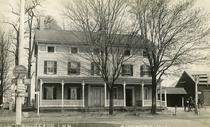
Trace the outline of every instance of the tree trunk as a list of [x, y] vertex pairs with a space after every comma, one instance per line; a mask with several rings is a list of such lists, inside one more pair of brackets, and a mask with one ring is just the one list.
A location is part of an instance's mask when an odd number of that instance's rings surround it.
[[157, 87], [156, 76], [152, 76], [152, 103], [151, 114], [156, 114], [157, 105], [156, 104], [156, 89]]
[[[0, 84], [1, 82], [0, 87], [0, 105], [3, 104], [3, 96], [4, 92], [3, 94], [4, 90], [4, 86], [3, 88], [4, 84], [4, 78], [3, 80], [4, 72], [4, 65], [3, 61], [4, 62], [2, 59], [1, 63], [2, 63], [1, 68], [2, 68], [0, 74]], [[5, 58], [1, 58], [3, 59]], [[3, 49], [2, 48], [2, 50], [3, 50]]]
[[109, 98], [110, 96], [109, 103], [110, 103], [109, 106], [109, 115], [113, 115], [114, 108], [113, 107], [113, 86], [112, 84], [110, 88], [109, 86], [109, 90], [110, 94], [108, 95], [110, 95]]

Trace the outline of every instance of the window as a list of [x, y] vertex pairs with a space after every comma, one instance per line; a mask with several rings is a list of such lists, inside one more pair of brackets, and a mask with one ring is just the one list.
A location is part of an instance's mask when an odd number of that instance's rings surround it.
[[93, 54], [95, 55], [99, 55], [100, 51], [99, 48], [95, 48], [94, 50], [93, 48]]
[[56, 99], [56, 87], [48, 86], [46, 87], [44, 87], [43, 94], [43, 99], [50, 100]]
[[57, 72], [57, 62], [55, 61], [44, 61], [44, 74], [56, 74]]
[[127, 49], [127, 50], [124, 51], [124, 56], [130, 56], [131, 55], [131, 51]]
[[78, 87], [70, 87], [68, 90], [68, 99], [75, 100], [81, 99], [81, 89]]
[[129, 64], [123, 64], [122, 67], [122, 76], [133, 76], [133, 65]]
[[71, 53], [73, 54], [77, 54], [78, 52], [78, 48], [76, 47], [71, 47]]
[[145, 100], [149, 99], [148, 96], [149, 89], [146, 87], [144, 87], [144, 98]]
[[119, 88], [115, 87], [113, 93], [113, 99], [118, 99], [118, 89]]
[[48, 46], [47, 49], [48, 52], [51, 53], [55, 52], [55, 47], [53, 46]]
[[100, 72], [96, 64], [97, 63], [92, 62], [91, 65], [91, 75], [99, 75], [100, 73]]
[[147, 53], [146, 50], [143, 50], [143, 57], [147, 57]]
[[149, 67], [145, 65], [141, 65], [140, 70], [140, 76], [142, 77], [147, 76], [151, 77], [151, 71]]
[[[119, 89], [118, 87], [114, 87], [113, 90], [113, 99], [119, 99], [119, 94], [118, 96], [119, 91], [118, 93]], [[107, 91], [107, 99], [111, 98], [110, 97], [110, 91]]]
[[78, 62], [68, 62], [68, 74], [72, 74], [79, 75], [80, 73], [80, 63]]

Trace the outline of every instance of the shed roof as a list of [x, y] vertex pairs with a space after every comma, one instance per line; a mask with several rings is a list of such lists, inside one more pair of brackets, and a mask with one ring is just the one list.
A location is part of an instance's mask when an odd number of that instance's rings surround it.
[[167, 87], [165, 88], [168, 95], [169, 94], [177, 94], [182, 95], [180, 94], [184, 95], [182, 94], [187, 94], [187, 93], [184, 88], [174, 87]]

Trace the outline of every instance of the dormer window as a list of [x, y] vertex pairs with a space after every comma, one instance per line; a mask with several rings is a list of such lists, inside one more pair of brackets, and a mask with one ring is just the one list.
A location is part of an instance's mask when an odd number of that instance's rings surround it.
[[49, 46], [48, 45], [47, 50], [49, 53], [54, 53], [55, 51], [55, 47], [53, 46]]
[[73, 54], [77, 54], [78, 52], [78, 48], [76, 47], [71, 47], [71, 53]]

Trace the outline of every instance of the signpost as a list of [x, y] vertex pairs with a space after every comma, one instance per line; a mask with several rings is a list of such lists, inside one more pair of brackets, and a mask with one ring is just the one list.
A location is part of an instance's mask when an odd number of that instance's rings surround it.
[[16, 97], [17, 95], [16, 100], [17, 98], [16, 103], [16, 123], [17, 125], [21, 125], [22, 113], [22, 97], [25, 97], [26, 95], [26, 87], [23, 82], [23, 80], [25, 77], [27, 73], [27, 71], [26, 67], [22, 65], [19, 65], [15, 67], [13, 71], [13, 74], [17, 80], [15, 81], [17, 81], [16, 92], [17, 90]]

